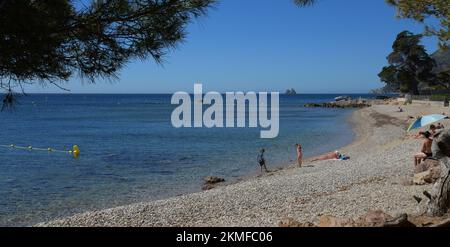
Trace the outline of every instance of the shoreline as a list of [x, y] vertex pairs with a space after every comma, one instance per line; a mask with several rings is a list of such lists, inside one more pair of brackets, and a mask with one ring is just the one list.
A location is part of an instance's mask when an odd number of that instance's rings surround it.
[[412, 162], [410, 156], [421, 145], [416, 140], [404, 140], [407, 114], [427, 113], [432, 109], [428, 106], [407, 106], [404, 114], [395, 112], [396, 106], [377, 105], [354, 111], [349, 120], [355, 135], [354, 141], [339, 150], [352, 158], [348, 161], [319, 161], [312, 163], [306, 161], [304, 167], [298, 168], [292, 164], [275, 172], [238, 181], [209, 190], [155, 201], [143, 202], [113, 208], [82, 213], [65, 218], [37, 224], [36, 226], [277, 226], [282, 218], [290, 217], [303, 222], [317, 222], [320, 215], [333, 215], [339, 217], [357, 217], [370, 210], [380, 209], [391, 215], [396, 215], [400, 213], [418, 214], [424, 210], [426, 200], [419, 204], [413, 200], [413, 195], [420, 195], [427, 186], [412, 186], [403, 184], [412, 174]]
[[[198, 190], [190, 192], [178, 194], [173, 196], [169, 196], [158, 199], [139, 202], [137, 203], [142, 203], [155, 201], [166, 200], [172, 198], [196, 193], [200, 193], [226, 186], [232, 185], [243, 182], [248, 180], [270, 176], [285, 170], [294, 169], [298, 168], [296, 160], [293, 160], [276, 163], [274, 166], [268, 167], [269, 173], [262, 173], [257, 169], [246, 174], [232, 178], [229, 181], [227, 177], [223, 177], [226, 181], [221, 183], [213, 184], [211, 189], [204, 190], [201, 188]], [[354, 109], [345, 120], [349, 124], [350, 128], [354, 135], [351, 141], [347, 144], [328, 151], [324, 153], [320, 153], [316, 155], [308, 156], [303, 160], [303, 164], [302, 168], [304, 168], [306, 164], [310, 163], [313, 159], [334, 151], [335, 150], [344, 150], [360, 141], [362, 137], [358, 137], [364, 133], [356, 133], [355, 128], [356, 122], [358, 122], [354, 119], [357, 111], [362, 109]], [[121, 206], [131, 205], [135, 203], [130, 203]], [[214, 174], [209, 175], [214, 177]]]

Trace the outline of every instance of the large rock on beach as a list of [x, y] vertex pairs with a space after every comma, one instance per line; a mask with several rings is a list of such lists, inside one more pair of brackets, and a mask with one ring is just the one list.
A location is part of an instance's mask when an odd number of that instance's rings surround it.
[[429, 183], [427, 184], [432, 184], [436, 182], [441, 176], [441, 170], [442, 170], [440, 166], [436, 166], [438, 167], [433, 167], [429, 170], [430, 172], [430, 174], [424, 178], [425, 182]]
[[215, 188], [218, 183], [226, 182], [225, 181], [225, 179], [223, 178], [212, 176], [208, 176], [204, 178], [204, 185], [202, 186], [202, 190], [209, 190]]
[[432, 159], [427, 159], [425, 160], [415, 167], [414, 172], [415, 174], [424, 172], [429, 170], [433, 168], [434, 167], [439, 167], [440, 165], [438, 160]]
[[355, 227], [357, 226], [355, 221], [351, 219], [342, 219], [327, 215], [323, 216], [321, 216], [318, 227]]
[[279, 224], [280, 227], [415, 227], [416, 225], [409, 221], [407, 214], [402, 214], [395, 218], [381, 210], [370, 210], [365, 214], [361, 216], [355, 220], [350, 218], [345, 219], [332, 216], [328, 215], [321, 216], [318, 225], [313, 224], [308, 222], [306, 223], [302, 223], [292, 218], [285, 218], [280, 221]]
[[316, 226], [314, 224], [309, 222], [303, 223], [300, 222], [290, 217], [286, 217], [281, 220], [278, 225], [280, 227], [312, 227]]
[[413, 183], [417, 185], [433, 184], [440, 178], [441, 174], [441, 168], [439, 167], [434, 167], [429, 170], [424, 172], [415, 174], [414, 176]]
[[430, 176], [430, 172], [429, 170], [427, 171], [415, 174], [413, 179], [413, 183], [416, 185], [425, 185], [427, 182], [424, 180]]
[[393, 220], [392, 216], [387, 214], [381, 210], [377, 210], [373, 211], [370, 211], [360, 217], [359, 218], [356, 222], [358, 226], [371, 227], [380, 227], [384, 226], [386, 222]]
[[413, 183], [417, 185], [432, 184], [436, 182], [439, 178], [441, 175], [441, 168], [440, 164], [438, 160], [431, 159], [427, 159], [420, 164], [415, 167], [414, 171], [415, 175], [414, 176]]
[[434, 184], [431, 190], [431, 194], [428, 192], [429, 201], [427, 211], [428, 216], [442, 216], [450, 211], [450, 130], [445, 130], [438, 135], [433, 142], [432, 147], [433, 156], [439, 160], [441, 169], [440, 176]]

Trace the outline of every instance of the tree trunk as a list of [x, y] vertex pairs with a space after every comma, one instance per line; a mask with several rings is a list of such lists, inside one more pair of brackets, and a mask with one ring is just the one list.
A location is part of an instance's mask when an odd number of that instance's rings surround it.
[[428, 204], [428, 208], [427, 212], [429, 216], [441, 216], [445, 214], [449, 211], [450, 207], [450, 130], [446, 130], [441, 132], [437, 139], [433, 142], [432, 151], [433, 149], [433, 156], [438, 159], [441, 167], [441, 176], [432, 187], [431, 194], [428, 195], [430, 200]]
[[420, 93], [418, 87], [418, 83], [416, 80], [414, 83], [413, 81], [410, 89], [410, 94], [415, 95], [419, 95]]

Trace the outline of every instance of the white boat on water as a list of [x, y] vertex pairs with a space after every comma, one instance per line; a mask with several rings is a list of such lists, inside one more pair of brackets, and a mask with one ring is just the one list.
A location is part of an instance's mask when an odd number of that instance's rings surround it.
[[335, 101], [346, 101], [351, 100], [351, 97], [349, 96], [339, 96], [335, 98]]

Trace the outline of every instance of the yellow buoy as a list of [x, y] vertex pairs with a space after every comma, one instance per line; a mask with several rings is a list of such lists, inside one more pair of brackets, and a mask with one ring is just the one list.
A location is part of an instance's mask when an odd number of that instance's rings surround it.
[[78, 157], [80, 153], [80, 151], [78, 145], [74, 145], [72, 150], [72, 154], [74, 158], [78, 158]]

